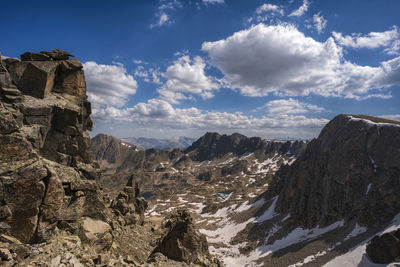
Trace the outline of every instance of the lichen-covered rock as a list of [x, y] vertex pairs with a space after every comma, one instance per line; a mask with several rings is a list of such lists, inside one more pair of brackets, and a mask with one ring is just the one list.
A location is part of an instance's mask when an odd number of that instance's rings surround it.
[[7, 110], [1, 102], [0, 103], [0, 134], [9, 134], [18, 130], [18, 127], [16, 122], [11, 112]]
[[[58, 224], [63, 221], [73, 222], [85, 216], [103, 219], [107, 217], [104, 204], [100, 201], [98, 187], [95, 181], [97, 171], [91, 165], [90, 138], [86, 131], [92, 126], [90, 104], [87, 100], [85, 83], [81, 63], [77, 60], [69, 60], [70, 54], [60, 49], [52, 52], [34, 53], [28, 52], [21, 55], [21, 61], [16, 60], [0, 61], [0, 204], [0, 232], [14, 236], [23, 242], [39, 242], [48, 240]], [[93, 181], [86, 180], [89, 175]]]
[[3, 206], [7, 206], [9, 215], [2, 219], [3, 223], [8, 224], [10, 227], [8, 231], [21, 240], [27, 242], [33, 238], [36, 230], [39, 213], [39, 209], [45, 192], [45, 186], [43, 179], [47, 176], [47, 172], [39, 158], [28, 141], [15, 133], [8, 135], [0, 135], [0, 181], [3, 192], [1, 201]]

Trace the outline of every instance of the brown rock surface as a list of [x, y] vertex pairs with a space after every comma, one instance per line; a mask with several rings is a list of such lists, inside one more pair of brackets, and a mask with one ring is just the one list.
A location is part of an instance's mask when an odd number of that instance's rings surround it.
[[71, 60], [67, 60], [63, 61], [59, 64], [58, 70], [57, 81], [53, 89], [55, 92], [66, 93], [71, 95], [80, 96], [82, 97], [86, 95], [86, 85], [83, 71], [82, 69], [83, 67], [79, 60], [75, 59]]
[[22, 62], [17, 62], [11, 65], [9, 71], [11, 75], [12, 79], [15, 84], [20, 90], [26, 94], [39, 98], [43, 98], [50, 93], [53, 88], [56, 75], [56, 70], [58, 66], [58, 62], [44, 61], [20, 61]]

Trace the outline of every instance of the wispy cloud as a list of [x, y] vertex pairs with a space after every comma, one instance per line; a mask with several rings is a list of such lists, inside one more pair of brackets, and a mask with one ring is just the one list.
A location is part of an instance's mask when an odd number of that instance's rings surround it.
[[333, 31], [332, 34], [336, 41], [342, 46], [354, 48], [368, 48], [370, 49], [382, 47], [387, 47], [384, 51], [389, 54], [394, 55], [399, 53], [400, 45], [400, 34], [398, 26], [393, 26], [391, 29], [383, 32], [371, 32], [367, 34], [354, 33], [350, 35], [343, 35], [342, 33]]
[[173, 20], [171, 20], [171, 15], [170, 13], [174, 11], [183, 7], [181, 2], [177, 0], [174, 0], [170, 1], [161, 1], [161, 4], [158, 6], [157, 11], [154, 15], [156, 19], [155, 23], [150, 24], [150, 28], [160, 27], [173, 24]]
[[292, 12], [288, 15], [290, 17], [294, 16], [299, 17], [303, 15], [308, 10], [309, 6], [308, 0], [303, 0], [303, 4], [296, 10]]
[[280, 13], [282, 16], [284, 13], [283, 9], [276, 5], [266, 3], [257, 8], [256, 11], [257, 14], [261, 14], [265, 12], [273, 12]]
[[150, 28], [159, 27], [169, 24], [170, 24], [169, 16], [165, 13], [161, 13], [158, 17], [158, 22], [154, 24], [152, 24], [151, 23]]
[[224, 4], [224, 0], [201, 0], [204, 2], [202, 3], [209, 4]]
[[314, 26], [317, 30], [318, 33], [322, 33], [322, 32], [325, 28], [327, 24], [327, 20], [319, 13], [318, 14], [314, 14], [313, 17]]
[[306, 103], [290, 98], [288, 99], [283, 99], [275, 100], [268, 102], [265, 106], [270, 114], [272, 115], [285, 114], [302, 114], [312, 112], [320, 112], [324, 110], [324, 108], [314, 105]]

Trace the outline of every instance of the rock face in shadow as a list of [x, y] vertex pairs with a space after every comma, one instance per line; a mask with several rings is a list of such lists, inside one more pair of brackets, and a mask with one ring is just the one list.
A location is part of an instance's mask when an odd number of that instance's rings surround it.
[[277, 212], [290, 213], [291, 219], [296, 221], [299, 225], [310, 228], [319, 225], [329, 225], [339, 220], [355, 220], [361, 225], [366, 225], [370, 226], [390, 220], [400, 209], [400, 198], [398, 193], [400, 189], [400, 126], [398, 122], [389, 121], [374, 117], [339, 115], [327, 124], [320, 134], [318, 138], [310, 142], [305, 151], [291, 166], [284, 166], [275, 174], [274, 183], [266, 195], [279, 195], [276, 207]]
[[383, 264], [387, 264], [396, 261], [400, 260], [400, 230], [399, 230], [388, 233], [386, 233], [380, 236], [376, 236], [369, 242], [367, 246], [366, 251], [371, 260], [376, 263]]
[[24, 243], [34, 243], [49, 239], [55, 228], [62, 221], [76, 221], [84, 215], [105, 220], [104, 206], [98, 197], [96, 181], [90, 181], [96, 177], [96, 169], [91, 164], [90, 138], [86, 131], [93, 126], [90, 118], [91, 108], [86, 95], [86, 88], [81, 63], [76, 59], [70, 60], [71, 53], [56, 49], [51, 52], [32, 53], [28, 52], [21, 55], [21, 61], [13, 59], [0, 60], [0, 233], [14, 236]]
[[221, 135], [217, 133], [206, 133], [206, 134], [193, 143], [191, 146], [184, 150], [184, 153], [189, 155], [190, 158], [194, 161], [199, 161], [212, 160], [223, 156], [229, 153], [232, 153], [238, 156], [248, 153], [255, 153], [259, 152], [264, 154], [275, 153], [296, 155], [300, 155], [305, 149], [308, 143], [304, 141], [289, 141], [285, 142], [275, 141], [268, 141], [258, 137], [253, 137], [249, 138], [243, 135], [236, 133], [229, 135]]
[[208, 250], [208, 245], [206, 237], [198, 232], [194, 224], [193, 219], [187, 210], [178, 210], [176, 214], [175, 214], [167, 221], [166, 226], [168, 230], [166, 234], [159, 243], [153, 252], [153, 254], [159, 252], [171, 259], [178, 261], [182, 261], [188, 264], [198, 264], [204, 266], [219, 266], [218, 261], [212, 260]]

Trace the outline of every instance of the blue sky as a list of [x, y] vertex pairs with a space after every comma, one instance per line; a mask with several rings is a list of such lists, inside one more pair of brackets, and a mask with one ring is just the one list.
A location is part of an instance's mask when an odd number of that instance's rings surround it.
[[0, 0], [2, 18], [0, 50], [3, 56], [16, 57], [26, 51], [36, 52], [58, 48], [64, 49], [75, 55], [84, 65], [89, 98], [92, 102], [95, 125], [92, 135], [102, 132], [121, 137], [135, 136], [154, 137], [190, 136], [198, 137], [208, 131], [224, 133], [240, 132], [247, 135], [269, 138], [314, 138], [327, 122], [339, 113], [367, 114], [400, 120], [400, 15], [400, 2], [396, 0], [332, 1], [291, 0], [285, 1], [235, 0], [176, 0], [42, 1]]

